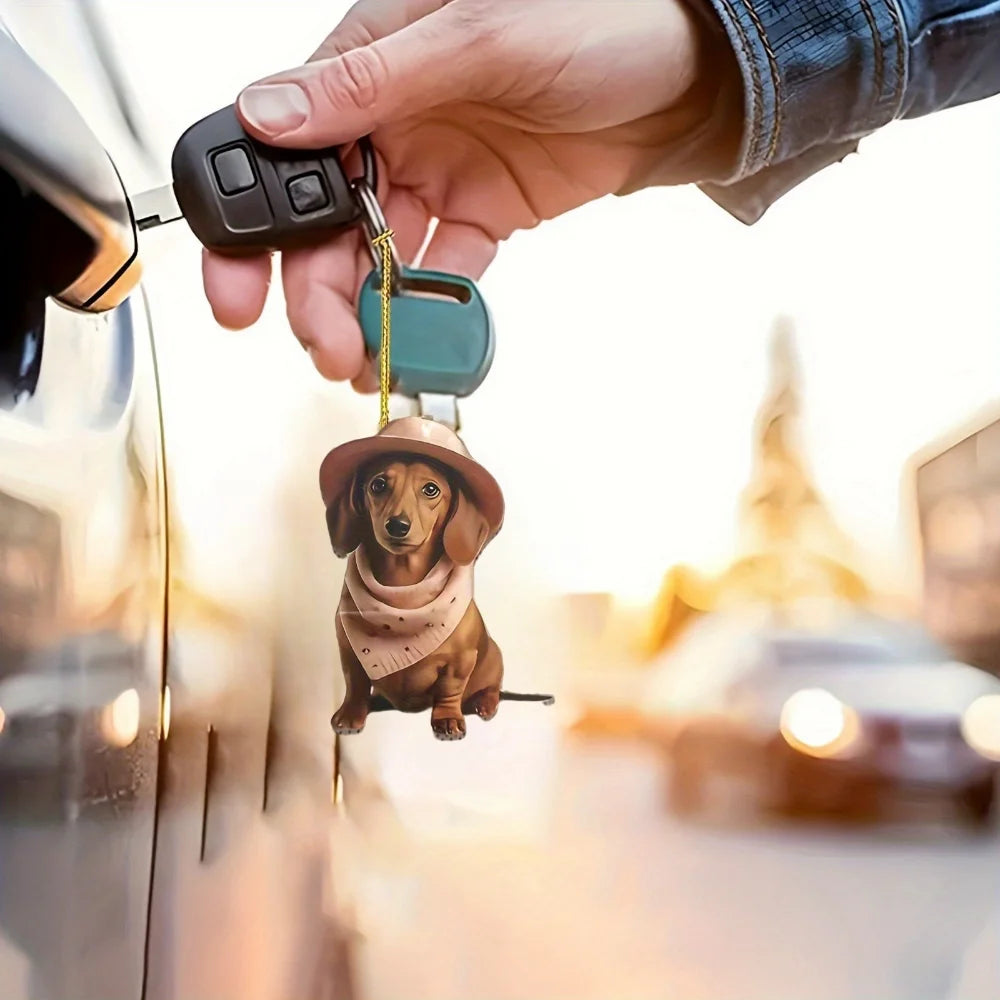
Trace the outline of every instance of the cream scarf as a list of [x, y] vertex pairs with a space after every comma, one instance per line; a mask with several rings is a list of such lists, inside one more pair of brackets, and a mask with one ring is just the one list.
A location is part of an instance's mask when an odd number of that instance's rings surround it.
[[359, 548], [349, 558], [345, 582], [347, 587], [337, 611], [349, 642], [369, 677], [374, 681], [412, 665], [438, 648], [454, 631], [466, 613], [473, 596], [473, 566], [458, 566], [445, 556], [415, 585], [394, 587], [382, 585], [375, 578], [363, 548]]

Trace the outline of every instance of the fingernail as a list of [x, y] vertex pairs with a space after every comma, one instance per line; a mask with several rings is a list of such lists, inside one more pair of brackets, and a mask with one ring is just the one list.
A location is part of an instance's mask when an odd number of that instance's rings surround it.
[[238, 99], [238, 108], [248, 123], [273, 137], [278, 137], [301, 126], [309, 115], [310, 105], [306, 94], [301, 87], [293, 83], [255, 85], [243, 90]]

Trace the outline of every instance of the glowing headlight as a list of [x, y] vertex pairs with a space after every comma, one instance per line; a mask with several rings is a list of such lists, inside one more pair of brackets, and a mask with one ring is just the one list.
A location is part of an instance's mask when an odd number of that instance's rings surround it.
[[140, 699], [137, 691], [130, 688], [123, 692], [103, 710], [101, 721], [101, 726], [104, 737], [113, 745], [123, 748], [128, 746], [137, 738], [140, 722]]
[[830, 693], [821, 689], [809, 689], [796, 692], [785, 703], [781, 712], [780, 727], [783, 738], [795, 749], [814, 756], [827, 757], [841, 753], [857, 740], [859, 728], [856, 713]]
[[977, 699], [966, 709], [961, 721], [961, 730], [966, 743], [979, 754], [989, 759], [1000, 761], [1000, 695], [987, 695]]

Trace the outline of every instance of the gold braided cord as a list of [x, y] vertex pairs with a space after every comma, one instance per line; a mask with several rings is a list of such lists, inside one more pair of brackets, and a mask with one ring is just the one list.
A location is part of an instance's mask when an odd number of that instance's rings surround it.
[[394, 234], [392, 229], [387, 229], [372, 240], [374, 246], [381, 251], [381, 338], [379, 362], [380, 404], [380, 417], [379, 430], [383, 429], [389, 421], [389, 400], [391, 384], [390, 356], [391, 342], [390, 315], [390, 305], [392, 278], [391, 240]]

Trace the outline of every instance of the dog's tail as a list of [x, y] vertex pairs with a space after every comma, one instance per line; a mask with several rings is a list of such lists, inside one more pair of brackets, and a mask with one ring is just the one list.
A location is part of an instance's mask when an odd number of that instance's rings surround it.
[[531, 702], [536, 702], [546, 705], [552, 705], [556, 702], [554, 696], [550, 694], [532, 693], [520, 693], [501, 690], [500, 695], [500, 701]]
[[[552, 705], [556, 702], [552, 694], [530, 693], [521, 693], [506, 691], [500, 691], [500, 701], [535, 702], [545, 705]], [[369, 701], [369, 712], [376, 712], [396, 710], [394, 705], [382, 695], [372, 695]]]

